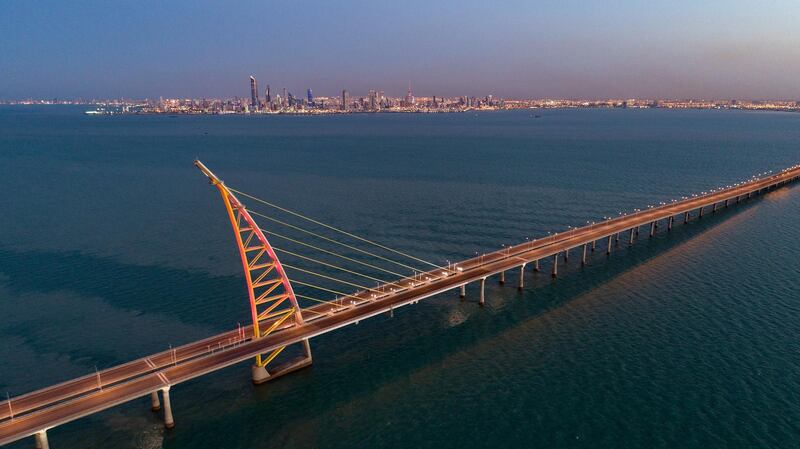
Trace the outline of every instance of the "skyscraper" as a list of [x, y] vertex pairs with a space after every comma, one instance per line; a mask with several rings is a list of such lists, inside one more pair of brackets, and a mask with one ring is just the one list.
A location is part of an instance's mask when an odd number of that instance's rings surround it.
[[414, 102], [414, 98], [412, 92], [411, 86], [411, 82], [409, 80], [409, 85], [406, 97], [405, 98], [406, 107], [410, 107], [413, 106]]
[[257, 109], [258, 111], [259, 101], [256, 79], [252, 76], [250, 76], [251, 99], [251, 106], [255, 112]]
[[307, 89], [307, 101], [309, 106], [312, 106], [314, 102], [312, 90], [311, 88]]
[[369, 109], [372, 111], [377, 111], [380, 107], [378, 98], [377, 93], [375, 90], [369, 90], [368, 95]]
[[342, 102], [341, 109], [344, 111], [348, 110], [347, 109], [347, 92], [346, 90], [342, 90], [342, 96], [341, 98]]
[[270, 87], [268, 83], [266, 86], [265, 95], [266, 108], [271, 109], [271, 98]]

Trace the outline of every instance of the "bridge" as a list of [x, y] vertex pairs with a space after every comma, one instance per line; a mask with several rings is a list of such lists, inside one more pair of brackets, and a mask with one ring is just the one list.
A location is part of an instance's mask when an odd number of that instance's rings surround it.
[[[598, 249], [610, 254], [622, 238], [633, 245], [643, 228], [652, 237], [662, 225], [671, 231], [676, 220], [685, 222], [795, 181], [800, 177], [800, 164], [729, 186], [634, 212], [505, 248], [456, 263], [440, 266], [328, 225], [227, 186], [200, 161], [194, 161], [196, 166], [219, 192], [234, 233], [247, 285], [251, 324], [220, 334], [7, 400], [0, 409], [0, 446], [33, 435], [38, 448], [49, 448], [47, 430], [63, 424], [135, 399], [150, 396], [152, 410], [163, 410], [165, 427], [171, 428], [175, 424], [169, 394], [171, 387], [211, 372], [251, 359], [253, 383], [259, 384], [309, 365], [312, 361], [310, 339], [380, 314], [394, 314], [394, 309], [458, 288], [461, 299], [465, 298], [466, 284], [479, 283], [478, 304], [485, 304], [485, 281], [496, 275], [503, 284], [508, 271], [516, 271], [517, 287], [523, 290], [526, 270], [541, 271], [540, 261], [548, 261], [552, 277], [558, 276], [558, 267], [574, 253], [585, 265], [589, 253]], [[410, 269], [414, 266], [353, 246], [336, 242], [329, 238], [246, 208], [239, 196], [277, 209], [363, 243], [429, 267], [389, 281], [379, 281], [374, 288], [281, 262], [277, 256], [279, 252], [371, 279], [378, 278], [310, 257], [272, 246], [266, 235], [293, 240], [282, 234], [262, 230], [255, 222], [254, 215], [340, 245], [367, 256]], [[289, 278], [286, 268], [358, 288], [351, 294]], [[297, 240], [299, 245], [325, 252], [357, 264], [390, 273], [394, 271]], [[305, 292], [314, 289], [336, 295], [328, 300], [294, 292], [296, 287]], [[296, 347], [295, 356], [283, 350], [290, 346]]]

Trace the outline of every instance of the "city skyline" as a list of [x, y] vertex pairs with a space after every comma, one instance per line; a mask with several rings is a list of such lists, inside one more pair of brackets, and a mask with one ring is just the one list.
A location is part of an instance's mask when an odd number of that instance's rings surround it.
[[255, 3], [232, 7], [211, 2], [192, 3], [107, 5], [96, 1], [78, 5], [49, 2], [34, 5], [16, 1], [4, 5], [5, 14], [0, 15], [0, 52], [5, 66], [0, 78], [0, 98], [156, 98], [161, 95], [184, 98], [244, 96], [237, 81], [255, 72], [274, 86], [285, 86], [301, 94], [308, 88], [329, 96], [345, 88], [351, 92], [366, 92], [381, 83], [389, 95], [402, 96], [409, 79], [417, 91], [447, 96], [486, 91], [503, 98], [701, 98], [800, 99], [800, 85], [793, 76], [800, 68], [800, 32], [792, 21], [800, 12], [799, 3], [781, 0], [764, 5], [747, 2], [679, 2], [661, 6], [622, 0], [615, 2], [519, 2], [500, 6], [473, 2], [409, 3], [401, 7], [377, 2], [337, 4], [311, 2], [298, 5]]

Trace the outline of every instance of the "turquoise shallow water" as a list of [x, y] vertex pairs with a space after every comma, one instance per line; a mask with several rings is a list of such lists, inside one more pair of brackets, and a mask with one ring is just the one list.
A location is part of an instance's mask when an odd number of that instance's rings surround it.
[[[336, 117], [88, 117], [75, 107], [0, 107], [0, 252], [0, 392], [21, 393], [228, 329], [248, 319], [240, 267], [221, 202], [190, 162], [197, 156], [232, 185], [440, 264], [631, 209], [742, 180], [758, 172], [791, 166], [799, 161], [800, 115], [726, 111], [552, 110], [535, 119], [527, 112], [431, 115], [356, 115]], [[614, 251], [609, 258], [599, 251], [583, 269], [575, 256], [554, 283], [545, 272], [529, 277], [522, 295], [515, 290], [516, 272], [505, 287], [489, 281], [486, 308], [477, 307], [474, 287], [462, 303], [453, 292], [313, 340], [314, 366], [262, 387], [251, 387], [247, 363], [172, 388], [177, 428], [166, 433], [145, 398], [49, 431], [52, 445], [59, 448], [480, 447], [796, 447], [800, 438], [800, 310], [799, 187], [792, 186]]]

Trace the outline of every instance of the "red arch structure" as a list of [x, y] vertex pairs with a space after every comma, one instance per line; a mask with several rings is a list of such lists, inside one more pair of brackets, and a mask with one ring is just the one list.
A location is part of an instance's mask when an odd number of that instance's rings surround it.
[[[242, 202], [226, 187], [224, 183], [200, 161], [196, 160], [195, 165], [219, 191], [233, 229], [244, 272], [249, 299], [254, 339], [263, 338], [278, 329], [304, 324], [304, 318], [291, 284], [274, 250]], [[253, 381], [258, 384], [276, 376], [307, 365], [311, 362], [310, 346], [307, 339], [304, 343], [304, 357], [300, 360], [279, 368], [270, 373], [266, 368], [286, 347], [281, 347], [267, 354], [258, 354], [253, 369]]]

